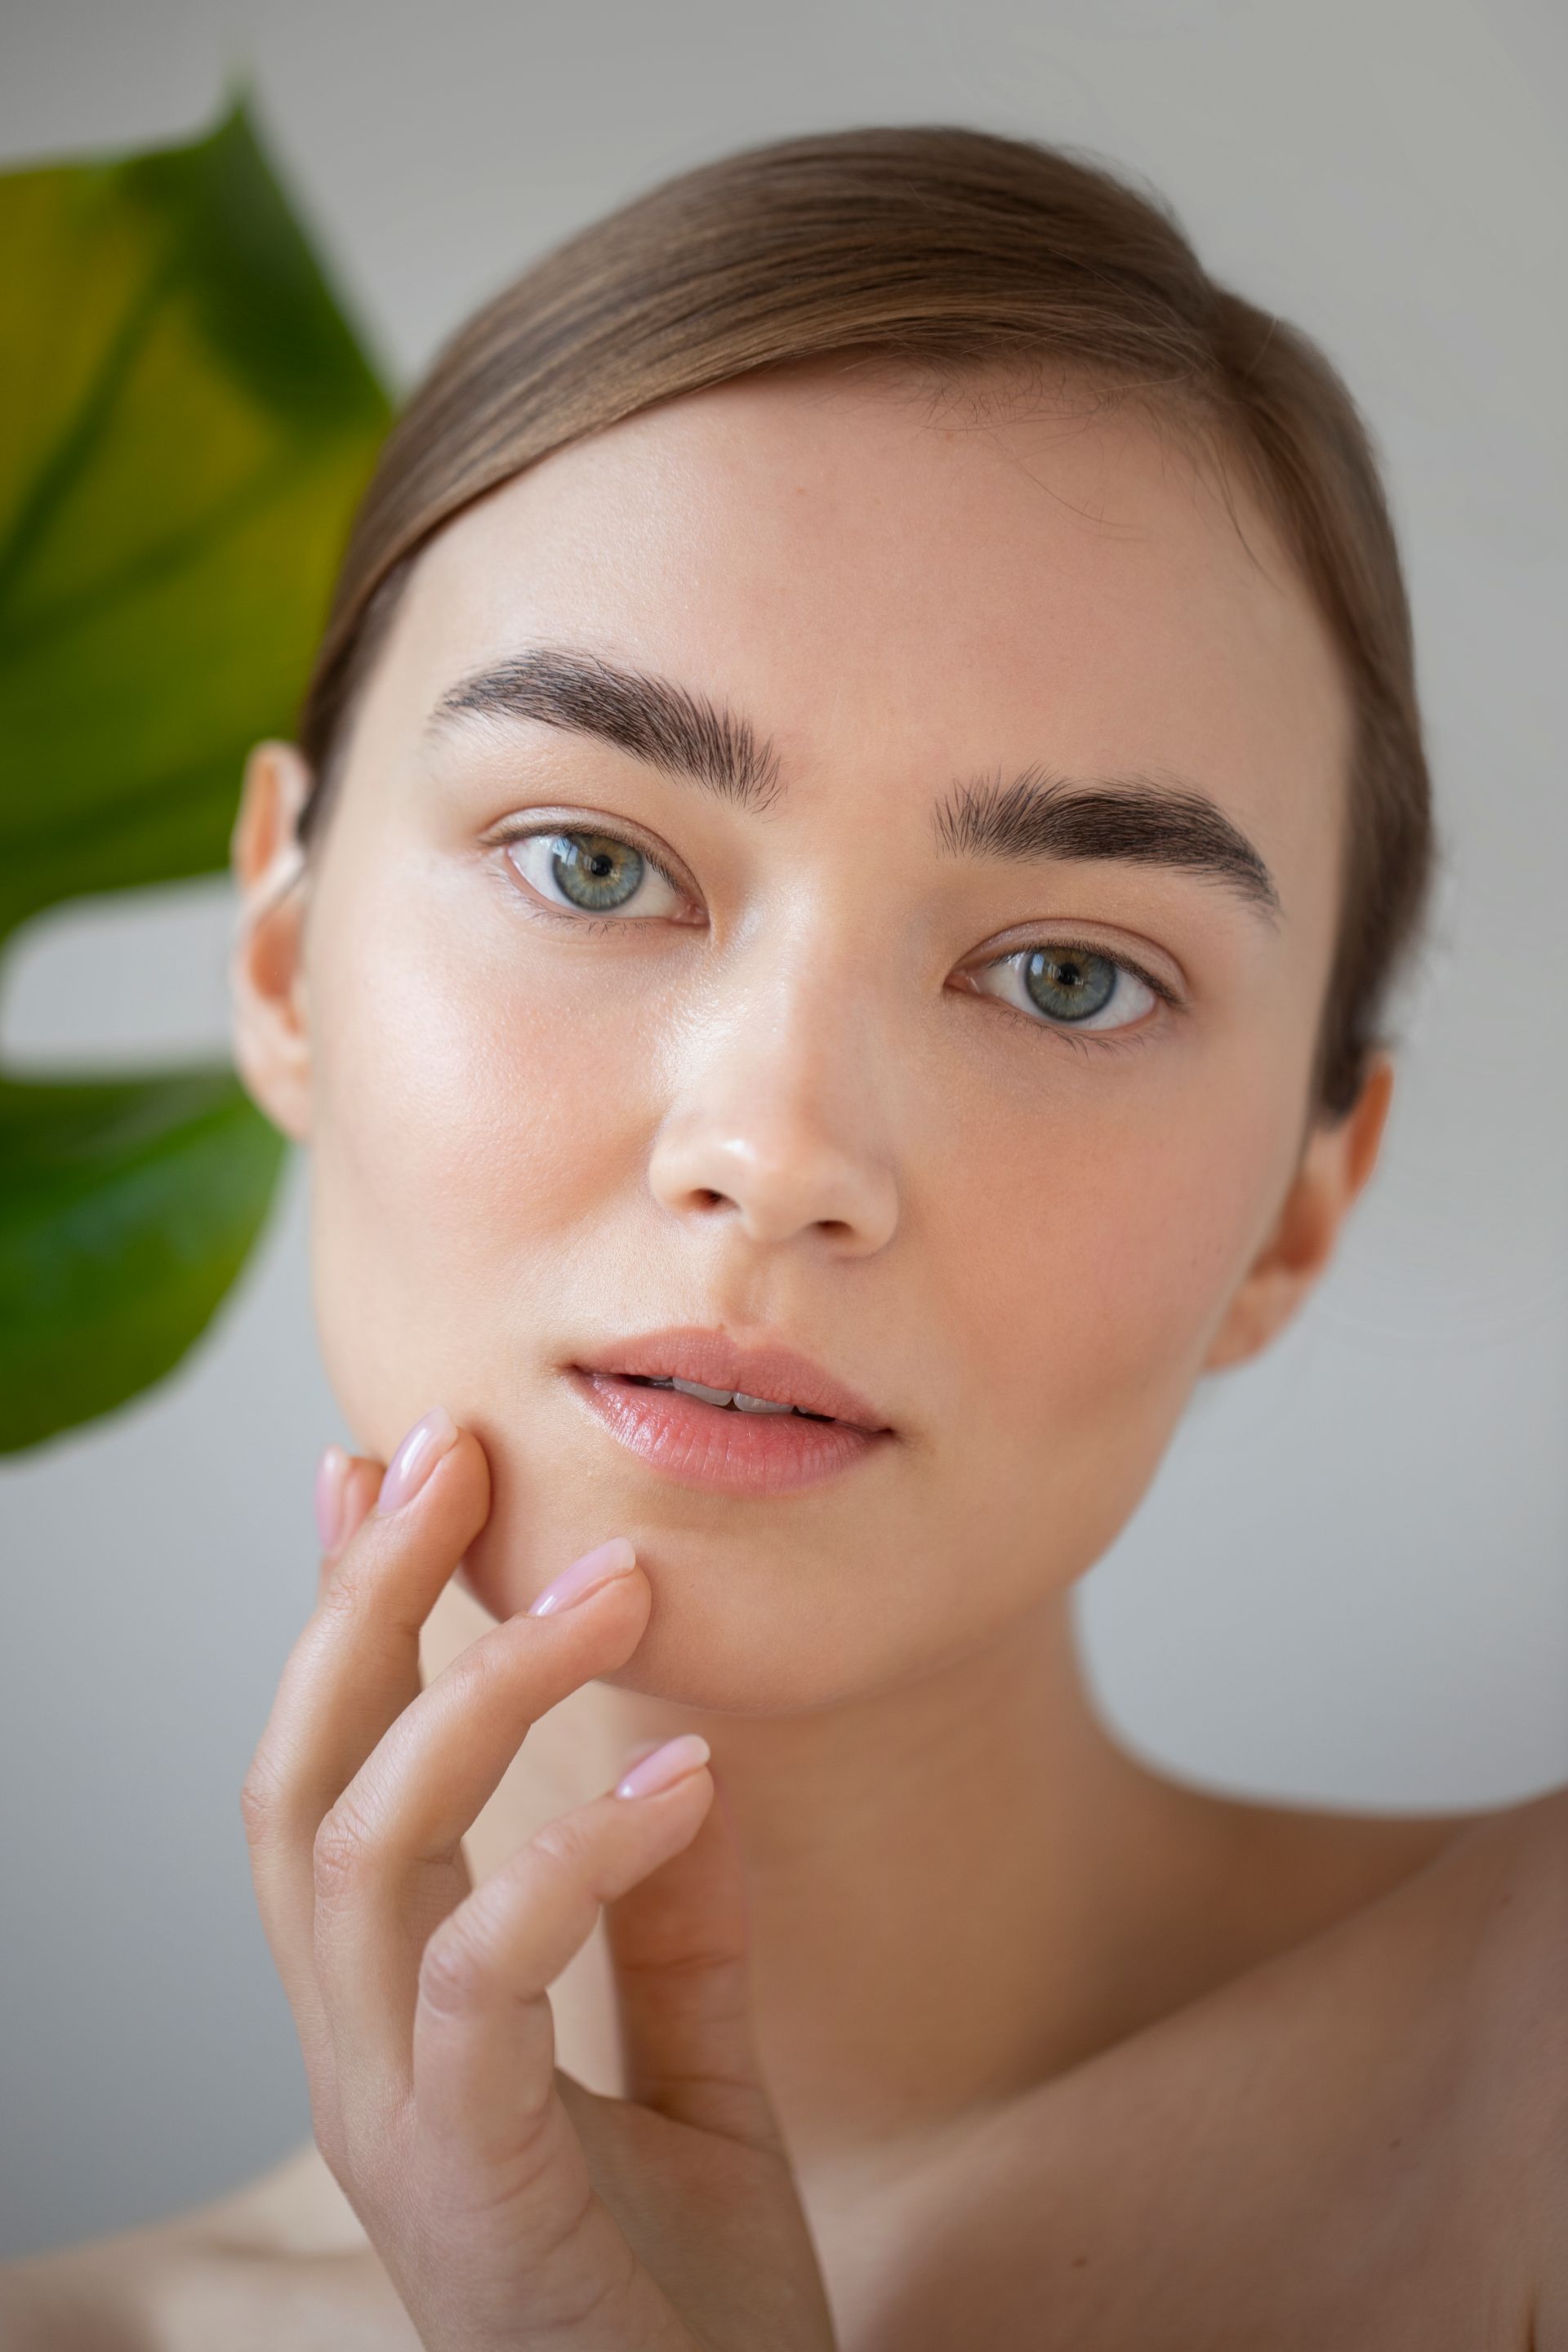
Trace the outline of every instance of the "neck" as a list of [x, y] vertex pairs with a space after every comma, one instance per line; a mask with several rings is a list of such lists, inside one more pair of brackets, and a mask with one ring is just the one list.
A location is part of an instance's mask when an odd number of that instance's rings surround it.
[[[1148, 1973], [1162, 1930], [1192, 1915], [1194, 1864], [1213, 1867], [1215, 1833], [1200, 1799], [1142, 1769], [1110, 1738], [1088, 1699], [1066, 1601], [1059, 1596], [986, 1649], [908, 1686], [810, 1714], [766, 1718], [709, 1715], [593, 1683], [540, 1722], [464, 1844], [477, 1882], [488, 1875], [546, 1820], [614, 1781], [631, 1742], [699, 1729], [738, 1822], [747, 1862], [753, 1999], [766, 2075], [796, 2156], [822, 2155], [915, 2136], [1028, 2087], [1144, 2021], [1165, 1997]], [[602, 1948], [590, 1948], [552, 1994], [560, 2064], [595, 2089], [616, 2090], [613, 1994]], [[489, 1621], [468, 1595], [449, 1587], [425, 1633], [426, 1677]]]

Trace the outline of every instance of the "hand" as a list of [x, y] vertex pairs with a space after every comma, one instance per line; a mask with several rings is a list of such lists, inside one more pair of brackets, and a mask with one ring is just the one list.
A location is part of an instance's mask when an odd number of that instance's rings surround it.
[[[802, 2208], [752, 2043], [739, 1853], [699, 1739], [668, 1743], [635, 1769], [658, 1792], [605, 1794], [556, 1820], [475, 1890], [458, 1843], [541, 1712], [629, 1658], [647, 1625], [652, 1591], [624, 1541], [600, 1547], [558, 1606], [494, 1625], [422, 1687], [418, 1630], [489, 1514], [490, 1481], [482, 1447], [437, 1412], [409, 1433], [381, 1488], [381, 1465], [337, 1453], [326, 1480], [338, 1518], [314, 1611], [289, 1657], [241, 1794], [258, 1903], [301, 2039], [318, 2147], [356, 2212], [430, 2352], [832, 2352], [832, 2323]], [[590, 1934], [605, 1904], [630, 2098], [602, 2098], [555, 2068], [548, 1987]]]

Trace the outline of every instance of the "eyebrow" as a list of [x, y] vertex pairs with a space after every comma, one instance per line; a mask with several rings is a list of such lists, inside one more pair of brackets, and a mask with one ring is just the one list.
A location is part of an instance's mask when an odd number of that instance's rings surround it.
[[[954, 857], [1021, 861], [1108, 860], [1163, 866], [1219, 882], [1275, 923], [1283, 911], [1273, 878], [1258, 851], [1206, 795], [1187, 785], [1142, 776], [1091, 780], [1054, 775], [1036, 766], [1006, 783], [999, 776], [955, 785], [933, 814], [939, 850]], [[767, 809], [782, 791], [779, 758], [769, 738], [759, 738], [747, 720], [687, 688], [578, 649], [539, 646], [470, 677], [443, 693], [431, 716], [431, 728], [468, 716], [534, 720], [604, 740], [745, 809]]]
[[1055, 776], [1035, 767], [1006, 784], [999, 778], [956, 786], [935, 813], [939, 848], [954, 856], [1021, 860], [1117, 860], [1177, 869], [1226, 886], [1274, 924], [1282, 917], [1281, 902], [1270, 871], [1256, 848], [1207, 796], [1190, 787], [1141, 776], [1090, 781]]
[[748, 722], [686, 688], [610, 663], [595, 654], [538, 646], [463, 681], [442, 696], [431, 716], [432, 727], [467, 713], [536, 721], [602, 740], [669, 773], [684, 777], [739, 806], [759, 811], [772, 803], [780, 788], [778, 758], [770, 741], [758, 739]]

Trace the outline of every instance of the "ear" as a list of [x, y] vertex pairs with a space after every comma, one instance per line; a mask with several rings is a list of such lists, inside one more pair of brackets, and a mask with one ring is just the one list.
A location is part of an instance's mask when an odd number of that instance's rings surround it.
[[290, 744], [269, 740], [255, 747], [247, 761], [240, 805], [231, 838], [231, 864], [240, 899], [230, 963], [234, 1053], [239, 1074], [254, 1101], [272, 1122], [297, 1142], [308, 1140], [310, 1058], [301, 945], [308, 874], [296, 826], [310, 786], [310, 772], [300, 752]]
[[1199, 1370], [1206, 1372], [1242, 1361], [1260, 1352], [1294, 1315], [1330, 1263], [1344, 1218], [1376, 1164], [1393, 1090], [1394, 1070], [1391, 1057], [1382, 1053], [1374, 1057], [1355, 1105], [1340, 1121], [1314, 1124], [1272, 1232], [1233, 1298]]

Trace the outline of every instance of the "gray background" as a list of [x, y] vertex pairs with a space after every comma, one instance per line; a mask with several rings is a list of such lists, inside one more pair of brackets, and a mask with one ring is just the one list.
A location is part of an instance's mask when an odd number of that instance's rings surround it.
[[[1177, 1774], [1284, 1798], [1411, 1811], [1490, 1805], [1568, 1780], [1568, 921], [1564, 921], [1568, 483], [1563, 467], [1568, 21], [1545, 0], [677, 0], [677, 5], [397, 0], [10, 0], [0, 21], [0, 155], [20, 159], [194, 133], [239, 72], [252, 75], [268, 135], [387, 366], [405, 382], [448, 325], [542, 246], [665, 173], [763, 136], [879, 120], [954, 120], [1079, 144], [1145, 175], [1173, 201], [1212, 268], [1317, 336], [1347, 374], [1383, 446], [1410, 572], [1447, 861], [1435, 949], [1416, 980], [1384, 1160], [1322, 1291], [1267, 1360], [1205, 1387], [1137, 1519], [1081, 1592], [1087, 1654], [1106, 1709], [1126, 1739]], [[237, 2184], [309, 2134], [298, 2048], [253, 1910], [236, 1792], [313, 1586], [309, 1489], [318, 1447], [340, 1428], [313, 1351], [304, 1257], [304, 1170], [296, 1164], [264, 1245], [205, 1344], [151, 1398], [0, 1473], [4, 1608], [0, 2255], [132, 2225]], [[12, 954], [0, 1003], [4, 1050], [28, 1065], [205, 1049], [222, 1038], [226, 893], [207, 884], [47, 917]]]

